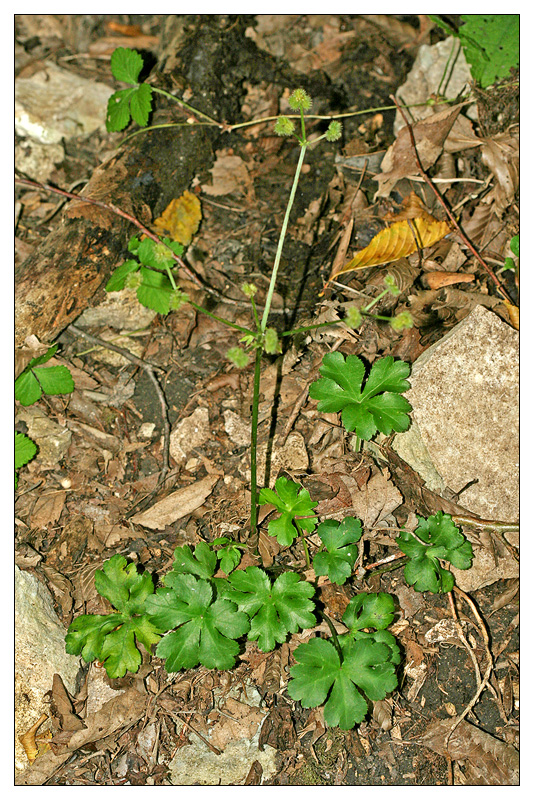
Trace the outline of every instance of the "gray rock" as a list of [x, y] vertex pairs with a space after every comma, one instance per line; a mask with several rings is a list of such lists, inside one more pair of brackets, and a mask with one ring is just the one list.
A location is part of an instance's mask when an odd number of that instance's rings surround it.
[[29, 78], [18, 78], [15, 84], [15, 125], [17, 133], [21, 136], [28, 136], [44, 144], [58, 144], [64, 139], [70, 139], [88, 136], [99, 128], [104, 128], [108, 100], [114, 90], [105, 84], [83, 78], [72, 72], [58, 68], [54, 64], [46, 62], [44, 69], [37, 72]]
[[[71, 693], [75, 693], [75, 684], [80, 665], [80, 658], [66, 653], [65, 646], [66, 630], [54, 611], [49, 591], [37, 578], [15, 566], [15, 728], [17, 737], [23, 734], [40, 718], [41, 714], [48, 712], [48, 705], [45, 700], [45, 694], [52, 689], [53, 674], [59, 673], [66, 687]], [[16, 770], [22, 770], [28, 766], [28, 760], [17, 738], [15, 760]]]
[[438, 342], [426, 350], [414, 364], [410, 381], [412, 388], [405, 394], [413, 407], [414, 428], [395, 437], [393, 447], [425, 480], [430, 488], [441, 493], [444, 485], [456, 493], [474, 478], [479, 481], [460, 495], [459, 503], [477, 515], [487, 519], [514, 521], [518, 518], [518, 469], [519, 453], [518, 420], [518, 332], [503, 322], [497, 315], [478, 305], [471, 313]]

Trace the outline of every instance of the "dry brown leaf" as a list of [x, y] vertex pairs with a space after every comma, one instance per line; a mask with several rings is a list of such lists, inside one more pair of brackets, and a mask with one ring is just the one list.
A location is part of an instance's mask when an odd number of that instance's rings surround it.
[[481, 151], [482, 162], [492, 171], [497, 183], [494, 189], [495, 195], [496, 210], [499, 215], [513, 202], [519, 183], [519, 133], [515, 131], [497, 135], [484, 141]]
[[56, 673], [53, 676], [53, 681], [51, 697], [51, 712], [56, 721], [59, 728], [63, 731], [72, 731], [81, 730], [85, 728], [83, 721], [75, 714], [74, 709], [73, 702], [66, 688], [60, 675]]
[[519, 784], [519, 754], [512, 745], [506, 744], [462, 719], [447, 741], [450, 732], [459, 718], [455, 717], [450, 720], [442, 720], [430, 725], [421, 738], [424, 744], [432, 750], [453, 760], [467, 762], [465, 771], [470, 785], [509, 786]]
[[152, 529], [162, 529], [189, 514], [201, 506], [209, 495], [218, 480], [218, 476], [209, 476], [203, 479], [172, 493], [167, 497], [157, 503], [150, 508], [133, 516], [131, 522]]
[[332, 273], [329, 280], [333, 279], [338, 275], [354, 270], [381, 265], [404, 258], [418, 250], [417, 244], [421, 248], [430, 247], [452, 231], [447, 221], [429, 220], [419, 218], [410, 221], [406, 220], [395, 223], [375, 236], [367, 247], [362, 250], [338, 272]]
[[154, 221], [154, 231], [160, 236], [167, 236], [173, 240], [186, 246], [189, 245], [200, 224], [202, 217], [201, 205], [198, 196], [186, 190], [179, 198], [173, 198], [160, 217]]
[[34, 762], [39, 752], [39, 747], [36, 741], [36, 733], [38, 729], [48, 718], [47, 714], [43, 713], [39, 719], [30, 729], [20, 736], [18, 738], [24, 749], [30, 765]]
[[459, 283], [468, 283], [474, 281], [474, 275], [462, 273], [455, 273], [444, 271], [430, 271], [423, 276], [422, 283], [431, 289], [438, 289], [444, 286]]
[[37, 499], [31, 517], [32, 526], [36, 528], [45, 528], [49, 524], [57, 522], [62, 512], [66, 498], [66, 491], [53, 490]]
[[[425, 171], [435, 163], [442, 152], [444, 143], [461, 110], [461, 105], [446, 109], [416, 123], [412, 128], [415, 139], [418, 154]], [[398, 180], [414, 174], [420, 174], [409, 133], [408, 127], [404, 126], [399, 132], [396, 141], [388, 150], [381, 164], [382, 172], [373, 178], [380, 184], [375, 197], [388, 197]]]
[[253, 190], [252, 183], [247, 166], [241, 158], [226, 150], [217, 151], [217, 159], [213, 167], [210, 171], [213, 177], [212, 184], [203, 184], [202, 189], [207, 195], [218, 196], [229, 194], [235, 191], [239, 191], [245, 194], [250, 194]]

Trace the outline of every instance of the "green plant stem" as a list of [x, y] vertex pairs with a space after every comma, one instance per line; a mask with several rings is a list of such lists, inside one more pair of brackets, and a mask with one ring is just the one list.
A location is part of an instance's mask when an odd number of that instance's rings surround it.
[[334, 327], [344, 320], [338, 320], [336, 321], [319, 323], [301, 327], [280, 333], [279, 336], [282, 337], [287, 336], [291, 336], [299, 333], [317, 329], [325, 327]]
[[258, 423], [261, 362], [262, 350], [258, 346], [255, 353], [255, 363], [252, 408], [251, 435], [251, 521], [250, 525], [251, 529], [251, 535], [255, 536], [257, 525], [257, 455], [257, 441]]
[[336, 629], [329, 617], [325, 613], [320, 610], [322, 609], [317, 609], [320, 615], [326, 622], [332, 634], [332, 642], [338, 654], [341, 663], [343, 663], [343, 655], [341, 647], [339, 641]]
[[374, 299], [368, 304], [361, 309], [360, 308], [360, 313], [364, 313], [369, 312], [370, 309], [376, 304], [387, 294], [389, 290], [385, 289]]
[[307, 144], [301, 144], [301, 150], [285, 215], [280, 235], [272, 273], [261, 323], [261, 332], [264, 333], [267, 325], [267, 321], [273, 297], [277, 274], [280, 262], [290, 214], [293, 204], [300, 175], [306, 151]]
[[203, 118], [208, 121], [212, 125], [216, 125], [220, 127], [222, 125], [208, 115], [194, 108], [175, 96], [164, 90], [155, 86], [151, 86], [152, 90], [153, 91], [167, 97], [175, 102], [195, 115]]
[[254, 335], [254, 332], [247, 328], [241, 326], [226, 319], [214, 314], [203, 307], [198, 305], [193, 301], [189, 299], [187, 302], [194, 308], [198, 311], [224, 324], [245, 334], [250, 334]]
[[311, 564], [309, 552], [304, 532], [303, 531], [297, 520], [294, 520], [298, 531], [301, 538], [304, 550], [307, 570], [311, 567]]

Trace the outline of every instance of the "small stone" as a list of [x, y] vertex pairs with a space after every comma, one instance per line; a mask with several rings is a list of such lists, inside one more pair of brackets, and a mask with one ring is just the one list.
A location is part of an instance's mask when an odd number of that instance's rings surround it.
[[[413, 430], [395, 437], [392, 447], [427, 480], [437, 472], [444, 485], [454, 492], [461, 491], [473, 478], [478, 481], [459, 495], [458, 503], [481, 518], [514, 522], [518, 518], [518, 489], [519, 438], [518, 433], [518, 332], [505, 323], [494, 313], [478, 305], [471, 313], [438, 342], [426, 350], [414, 363], [410, 380], [411, 388], [405, 395], [412, 405]], [[435, 472], [417, 456], [416, 449], [425, 449]], [[414, 448], [413, 438], [418, 429], [420, 433], [419, 448]], [[430, 487], [441, 492], [440, 484], [430, 481]]]

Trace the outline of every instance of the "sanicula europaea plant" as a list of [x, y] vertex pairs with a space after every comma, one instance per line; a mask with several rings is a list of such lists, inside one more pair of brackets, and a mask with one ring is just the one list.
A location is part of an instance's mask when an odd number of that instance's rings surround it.
[[[290, 109], [298, 112], [300, 127], [290, 117], [279, 117], [274, 128], [278, 135], [296, 137], [300, 151], [279, 239], [262, 316], [255, 302], [256, 286], [246, 282], [241, 289], [250, 300], [255, 326], [250, 330], [220, 318], [190, 300], [177, 284], [173, 272], [183, 248], [177, 242], [131, 239], [129, 249], [134, 257], [116, 270], [106, 288], [111, 292], [128, 286], [135, 289], [140, 302], [164, 314], [186, 303], [241, 332], [241, 346], [232, 347], [227, 356], [238, 366], [246, 366], [251, 349], [255, 354], [251, 439], [251, 533], [256, 533], [258, 504], [270, 503], [279, 514], [268, 523], [268, 532], [286, 549], [301, 541], [308, 570], [312, 564], [307, 538], [315, 533], [320, 542], [313, 557], [314, 581], [288, 569], [275, 577], [256, 566], [239, 569], [243, 547], [227, 537], [175, 548], [173, 566], [156, 589], [149, 572], [140, 572], [120, 555], [113, 556], [95, 575], [96, 590], [109, 600], [115, 610], [105, 615], [82, 615], [71, 622], [66, 641], [67, 652], [102, 662], [112, 679], [138, 670], [143, 646], [150, 652], [153, 644], [169, 673], [201, 664], [210, 669], [232, 669], [246, 637], [267, 653], [294, 633], [317, 625], [317, 613], [325, 618], [332, 633], [332, 639], [313, 638], [296, 649], [287, 693], [305, 707], [324, 706], [326, 724], [349, 729], [365, 718], [369, 701], [381, 700], [396, 687], [400, 651], [394, 636], [387, 629], [394, 619], [394, 599], [386, 593], [359, 593], [351, 600], [342, 618], [348, 632], [339, 637], [330, 619], [315, 604], [318, 577], [324, 576], [340, 586], [355, 575], [363, 524], [356, 518], [318, 520], [314, 510], [317, 505], [305, 488], [281, 475], [273, 488], [263, 488], [258, 497], [256, 458], [261, 355], [281, 353], [279, 335], [268, 321], [288, 225], [307, 148], [321, 140], [336, 141], [341, 137], [341, 124], [333, 119], [324, 135], [311, 140], [307, 138], [304, 113], [311, 108], [311, 97], [299, 88], [289, 98]], [[378, 431], [387, 434], [408, 429], [410, 406], [402, 394], [408, 387], [409, 366], [390, 357], [376, 360], [368, 373], [360, 358], [333, 353], [324, 357], [319, 378], [310, 388], [310, 396], [318, 401], [318, 411], [340, 412], [344, 427], [361, 439], [369, 439]], [[405, 571], [407, 581], [421, 591], [449, 592], [455, 580], [443, 563], [466, 569], [471, 565], [472, 548], [448, 515], [438, 514], [421, 522], [415, 532], [402, 531], [396, 543], [409, 558]], [[128, 57], [129, 68], [122, 79], [135, 84], [134, 91], [125, 90], [110, 109], [110, 115], [122, 116], [114, 130], [124, 128], [130, 116], [146, 125], [145, 93], [137, 97], [140, 64]], [[344, 323], [356, 329], [374, 306], [386, 293], [399, 294], [393, 278], [386, 276], [384, 292], [364, 307], [350, 307]], [[412, 325], [409, 313], [392, 319], [379, 316], [398, 330]], [[282, 333], [286, 336], [332, 324], [322, 322]]]

